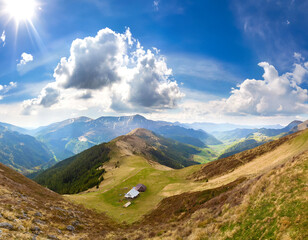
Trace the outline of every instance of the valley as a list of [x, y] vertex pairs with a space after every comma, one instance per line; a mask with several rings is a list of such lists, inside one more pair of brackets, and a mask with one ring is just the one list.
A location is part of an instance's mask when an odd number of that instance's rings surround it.
[[[231, 141], [216, 145], [208, 145], [202, 148], [164, 137], [146, 129], [137, 128], [125, 135], [120, 136], [107, 143], [96, 145], [74, 156], [59, 162], [34, 176], [34, 180], [41, 184], [44, 188], [1, 165], [6, 174], [2, 176], [11, 182], [9, 188], [2, 180], [2, 202], [0, 212], [4, 218], [0, 222], [11, 225], [11, 229], [2, 228], [0, 233], [6, 237], [54, 236], [58, 239], [74, 239], [78, 237], [102, 239], [120, 239], [122, 235], [129, 239], [205, 239], [240, 239], [244, 236], [249, 239], [262, 234], [255, 229], [253, 233], [245, 227], [251, 221], [259, 222], [270, 216], [278, 224], [270, 225], [264, 234], [271, 238], [297, 235], [304, 240], [305, 234], [301, 232], [308, 214], [308, 208], [303, 206], [305, 200], [304, 181], [308, 156], [308, 129], [281, 136], [268, 137], [258, 132], [248, 136], [245, 140], [236, 140], [240, 142], [249, 139], [265, 141], [262, 145], [216, 160], [229, 147], [238, 144]], [[127, 199], [123, 196], [132, 188], [141, 182], [148, 188], [144, 191], [135, 199]], [[289, 211], [292, 201], [283, 202], [282, 199], [294, 191], [298, 192], [297, 199], [299, 207], [286, 216], [284, 212]], [[262, 212], [262, 206], [266, 205], [269, 210], [275, 203], [279, 203], [281, 211], [273, 210], [276, 214]], [[300, 184], [271, 185], [278, 181], [287, 181], [295, 175]], [[273, 196], [264, 202], [257, 197], [265, 193], [269, 187]], [[23, 211], [27, 217], [14, 222]], [[18, 201], [24, 203], [18, 207], [11, 206]], [[287, 220], [289, 224], [285, 227], [279, 223]], [[45, 201], [41, 199], [47, 194], [51, 196]], [[132, 202], [128, 208], [123, 207], [127, 202]], [[97, 227], [95, 231], [90, 230], [94, 223]], [[46, 187], [63, 195], [61, 196], [45, 188]], [[302, 218], [296, 218], [296, 214], [302, 214]], [[38, 210], [42, 216], [35, 215]], [[249, 211], [253, 216], [246, 216]], [[235, 225], [234, 220], [241, 223]], [[269, 182], [265, 187], [264, 182]], [[280, 229], [275, 231], [278, 225]]]

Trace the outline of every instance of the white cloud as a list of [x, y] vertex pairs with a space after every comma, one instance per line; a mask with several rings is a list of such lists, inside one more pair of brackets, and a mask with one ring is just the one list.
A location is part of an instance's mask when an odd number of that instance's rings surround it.
[[24, 113], [30, 114], [33, 109], [39, 106], [57, 108], [62, 108], [67, 106], [81, 109], [87, 107], [94, 107], [99, 106], [103, 109], [109, 109], [114, 111], [129, 112], [133, 111], [137, 109], [142, 112], [164, 109], [168, 109], [176, 107], [177, 103], [183, 96], [176, 81], [171, 81], [172, 70], [167, 67], [166, 60], [158, 51], [145, 50], [138, 41], [133, 38], [129, 29], [123, 34], [117, 33], [107, 28], [99, 31], [95, 37], [89, 37], [74, 40], [71, 46], [69, 58], [62, 58], [54, 72], [55, 82], [49, 84], [45, 87], [37, 98], [31, 99], [24, 102]]
[[247, 115], [264, 116], [292, 115], [308, 113], [308, 90], [300, 87], [306, 74], [308, 73], [307, 64], [295, 64], [293, 72], [289, 73], [289, 72], [279, 76], [278, 72], [275, 67], [266, 62], [262, 62], [258, 65], [264, 69], [263, 80], [247, 79], [235, 88], [231, 90], [231, 94], [228, 98], [202, 103], [195, 104], [195, 109], [192, 111], [197, 111], [196, 114], [211, 114], [213, 113], [227, 115], [243, 116]]
[[6, 35], [5, 31], [3, 31], [1, 36], [0, 39], [4, 48], [5, 45], [6, 43]]
[[0, 100], [1, 100], [6, 96], [4, 95], [12, 89], [17, 87], [17, 83], [15, 82], [11, 82], [7, 85], [0, 85]]
[[24, 52], [24, 53], [21, 54], [21, 59], [19, 63], [17, 65], [18, 68], [20, 68], [28, 63], [33, 61], [34, 59], [32, 55]]

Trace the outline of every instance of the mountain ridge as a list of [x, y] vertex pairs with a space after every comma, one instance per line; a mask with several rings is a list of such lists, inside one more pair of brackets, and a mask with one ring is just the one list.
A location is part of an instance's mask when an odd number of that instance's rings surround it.
[[152, 132], [146, 129], [139, 128], [134, 130], [126, 135], [120, 136], [107, 143], [97, 145], [78, 154], [62, 161], [35, 176], [34, 180], [43, 185], [48, 187], [54, 191], [63, 194], [67, 194], [82, 192], [100, 184], [104, 179], [103, 175], [105, 172], [104, 166], [112, 157], [121, 155], [121, 157], [128, 156], [139, 156], [144, 157], [145, 161], [154, 162], [171, 168], [178, 169], [189, 166], [200, 164], [192, 160], [192, 155], [200, 152], [196, 148], [176, 141], [159, 136]]
[[59, 159], [63, 159], [69, 157], [93, 146], [104, 142], [108, 142], [117, 137], [128, 133], [136, 128], [145, 128], [158, 134], [165, 137], [174, 139], [183, 143], [188, 143], [200, 147], [206, 147], [207, 144], [220, 144], [221, 142], [211, 135], [201, 130], [188, 129], [183, 127], [177, 126], [172, 123], [161, 121], [155, 121], [149, 120], [140, 115], [132, 115], [134, 116], [111, 117], [101, 117], [96, 119], [84, 118], [76, 120], [74, 119], [70, 119], [44, 127], [36, 133], [36, 137], [50, 148]]

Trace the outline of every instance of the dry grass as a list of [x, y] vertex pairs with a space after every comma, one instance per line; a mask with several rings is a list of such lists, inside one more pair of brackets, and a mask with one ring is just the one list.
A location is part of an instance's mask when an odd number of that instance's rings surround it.
[[[115, 229], [116, 225], [108, 218], [104, 214], [100, 214], [86, 209], [82, 206], [74, 205], [66, 201], [59, 195], [49, 190], [44, 188], [20, 174], [5, 166], [0, 163], [0, 214], [1, 212], [0, 222], [4, 223], [8, 223], [12, 225], [13, 229], [2, 229], [1, 239], [31, 239], [36, 233], [42, 239], [46, 239], [49, 235], [53, 235], [60, 239], [78, 239], [82, 238], [89, 239], [89, 236], [98, 236], [102, 237], [110, 230]], [[66, 229], [68, 225], [74, 225], [75, 231], [72, 232]], [[40, 231], [35, 231], [34, 227], [39, 227]]]

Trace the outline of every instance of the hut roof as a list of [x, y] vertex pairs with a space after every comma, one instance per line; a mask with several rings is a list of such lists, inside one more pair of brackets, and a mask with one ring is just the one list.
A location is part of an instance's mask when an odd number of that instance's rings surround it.
[[133, 187], [126, 195], [125, 193], [125, 198], [135, 198], [139, 195], [139, 191], [135, 189], [137, 188]]

